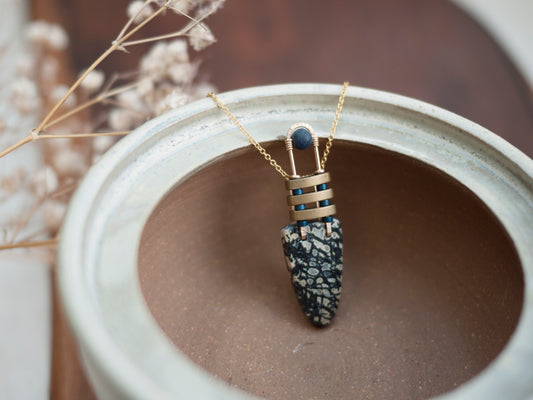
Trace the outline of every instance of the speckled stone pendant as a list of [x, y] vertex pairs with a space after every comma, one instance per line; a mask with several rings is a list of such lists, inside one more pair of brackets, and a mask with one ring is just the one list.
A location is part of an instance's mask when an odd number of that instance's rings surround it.
[[[289, 215], [292, 222], [281, 229], [282, 243], [288, 270], [291, 274], [292, 283], [300, 305], [306, 316], [317, 326], [326, 326], [330, 324], [335, 315], [340, 300], [343, 262], [342, 233], [340, 221], [332, 217], [336, 210], [335, 205], [331, 204], [334, 191], [326, 186], [330, 179], [330, 174], [321, 168], [318, 149], [318, 138], [309, 125], [304, 123], [297, 123], [289, 129], [285, 142], [290, 160], [292, 172], [290, 179], [284, 182], [289, 194], [286, 201], [290, 207]], [[316, 164], [315, 174], [302, 177], [297, 174], [292, 149], [295, 148], [303, 150], [313, 144]]]

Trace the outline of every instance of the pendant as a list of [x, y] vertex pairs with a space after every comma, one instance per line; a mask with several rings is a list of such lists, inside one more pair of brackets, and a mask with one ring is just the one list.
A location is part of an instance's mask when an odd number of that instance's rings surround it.
[[[313, 324], [321, 327], [329, 325], [334, 317], [340, 300], [343, 263], [342, 233], [340, 221], [332, 216], [336, 211], [335, 205], [330, 203], [333, 197], [333, 190], [326, 185], [330, 180], [330, 174], [322, 169], [320, 162], [317, 136], [309, 124], [299, 123], [290, 127], [285, 142], [290, 161], [292, 173], [289, 179], [285, 181], [285, 186], [288, 191], [287, 202], [290, 207], [289, 216], [292, 222], [280, 230], [287, 268], [291, 274], [292, 284], [303, 312]], [[313, 144], [316, 169], [312, 175], [302, 177], [296, 173], [293, 151], [293, 147], [303, 151]]]

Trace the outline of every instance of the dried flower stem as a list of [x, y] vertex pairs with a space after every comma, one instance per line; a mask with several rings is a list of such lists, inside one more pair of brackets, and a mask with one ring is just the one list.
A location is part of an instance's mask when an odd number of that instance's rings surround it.
[[213, 7], [211, 10], [198, 19], [193, 18], [184, 13], [181, 14], [191, 19], [190, 23], [180, 30], [172, 33], [150, 37], [133, 41], [123, 42], [121, 45], [125, 47], [135, 45], [148, 43], [156, 41], [185, 36], [188, 31], [193, 27], [200, 24], [201, 27], [201, 22], [217, 10]]
[[46, 240], [38, 241], [34, 241], [22, 242], [14, 244], [12, 244], [0, 245], [0, 250], [5, 250], [19, 248], [45, 247], [58, 245], [57, 244], [58, 242], [58, 238], [55, 238]]
[[[170, 1], [166, 1], [159, 9], [128, 32], [126, 32], [127, 28], [122, 30], [117, 39], [112, 42], [111, 46], [98, 57], [84, 72], [69, 89], [65, 94], [54, 106], [37, 127], [29, 135], [0, 153], [0, 158], [10, 153], [16, 149], [29, 142], [38, 139], [44, 128], [70, 95], [75, 91], [90, 72], [92, 71], [104, 60], [112, 53], [117, 50], [125, 50], [124, 43], [133, 35], [153, 19], [166, 10]], [[131, 18], [126, 25], [128, 27], [132, 24], [133, 18]]]
[[133, 84], [121, 86], [112, 90], [105, 90], [99, 95], [83, 103], [58, 117], [46, 124], [43, 128], [43, 131], [54, 125], [89, 107], [102, 101], [108, 98], [116, 95], [126, 91], [132, 89], [138, 85], [138, 83], [133, 83]]
[[32, 141], [33, 140], [33, 136], [34, 135], [30, 134], [24, 138], [23, 139], [4, 150], [0, 152], [0, 158], [10, 153], [25, 144]]
[[44, 127], [66, 100], [78, 87], [88, 74], [92, 71], [106, 58], [114, 51], [118, 48], [119, 44], [117, 43], [113, 43], [91, 66], [84, 71], [84, 72], [78, 79], [69, 89], [67, 92], [44, 118], [39, 125], [35, 130], [38, 134], [42, 131]]
[[9, 240], [8, 244], [12, 244], [16, 241], [15, 240], [20, 232], [39, 208], [41, 207], [45, 199], [41, 197], [37, 202], [30, 210], [24, 219], [18, 223], [14, 232], [13, 233], [11, 240]]
[[73, 183], [75, 184], [71, 184], [59, 190], [58, 190], [49, 196], [52, 199], [60, 197], [74, 190], [78, 187], [78, 183]]
[[141, 39], [133, 41], [124, 42], [123, 45], [124, 47], [153, 42], [161, 40], [185, 36], [184, 30], [179, 31], [167, 34]]
[[132, 131], [120, 131], [116, 132], [106, 132], [86, 133], [64, 134], [42, 134], [37, 136], [36, 139], [55, 139], [78, 138], [86, 138], [104, 136], [124, 136], [130, 133]]
[[[114, 132], [91, 132], [67, 134], [54, 134], [48, 131], [49, 128], [98, 103], [114, 105], [138, 112], [133, 106], [128, 107], [113, 100], [114, 96], [135, 88], [144, 82], [139, 81], [112, 89], [110, 88], [117, 82], [117, 76], [113, 77], [104, 85], [99, 94], [73, 108], [59, 114], [59, 110], [70, 96], [77, 90], [88, 75], [92, 72], [110, 55], [117, 50], [127, 52], [127, 48], [131, 46], [186, 36], [195, 37], [189, 32], [199, 26], [209, 32], [208, 28], [200, 22], [216, 11], [217, 7], [213, 7], [199, 17], [195, 18], [172, 6], [172, 0], [146, 0], [141, 8], [135, 15], [130, 17], [108, 49], [103, 52], [77, 79], [44, 117], [36, 128], [29, 134], [18, 142], [0, 152], [0, 158], [10, 153], [29, 142], [44, 139], [52, 139], [85, 138], [105, 136], [119, 136], [128, 135], [130, 126], [110, 125]], [[22, 229], [39, 208], [49, 199], [61, 196], [76, 188], [77, 184], [73, 184], [63, 189], [44, 196], [29, 210], [28, 214], [21, 223], [17, 225], [8, 243], [0, 246], [0, 250], [20, 248], [55, 246], [58, 242], [58, 238], [39, 241], [28, 241], [39, 236], [42, 232], [35, 232], [23, 238], [18, 237]], [[189, 22], [180, 30], [170, 33], [137, 40], [129, 40], [151, 21], [169, 9], [188, 18]], [[156, 5], [154, 12], [145, 18], [147, 6], [152, 11], [152, 4]], [[137, 24], [137, 20], [142, 13], [142, 20]], [[95, 92], [102, 83], [102, 81], [94, 88]], [[102, 147], [98, 140], [94, 146]], [[19, 243], [14, 243], [17, 238]], [[197, 46], [192, 46], [197, 50]], [[174, 76], [170, 77], [175, 80]]]
[[[150, 4], [154, 2], [154, 0], [146, 0], [143, 6], [136, 14], [136, 15], [132, 16], [123, 27], [117, 36], [115, 40], [115, 42], [119, 41], [125, 34], [126, 32], [135, 20], [142, 12], [142, 10]], [[170, 1], [165, 2], [165, 6], [169, 5]]]
[[[196, 22], [198, 24], [200, 23], [202, 18], [199, 20], [196, 19], [190, 15], [184, 12], [178, 8], [177, 7], [169, 6], [170, 9], [184, 16], [192, 21]], [[209, 13], [206, 13], [206, 16], [210, 15], [211, 13], [215, 11], [214, 7]]]

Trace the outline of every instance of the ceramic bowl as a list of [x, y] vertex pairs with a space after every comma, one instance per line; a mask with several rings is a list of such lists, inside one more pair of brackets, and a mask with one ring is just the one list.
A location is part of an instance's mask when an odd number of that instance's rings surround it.
[[[195, 102], [151, 120], [118, 143], [90, 170], [72, 201], [61, 233], [58, 276], [62, 302], [78, 343], [83, 365], [99, 398], [163, 399], [168, 398], [224, 399], [243, 398], [360, 398], [525, 399], [533, 396], [533, 162], [501, 138], [470, 121], [426, 103], [380, 91], [349, 87], [328, 165], [344, 235], [345, 267], [341, 303], [335, 322], [325, 330], [312, 327], [299, 310], [284, 263], [278, 231], [288, 220], [283, 181], [209, 98]], [[290, 84], [245, 89], [223, 94], [219, 97], [285, 169], [289, 163], [280, 138], [294, 122], [309, 122], [322, 139], [328, 136], [341, 86], [319, 84]], [[297, 166], [303, 173], [312, 171], [311, 157], [298, 153]]]

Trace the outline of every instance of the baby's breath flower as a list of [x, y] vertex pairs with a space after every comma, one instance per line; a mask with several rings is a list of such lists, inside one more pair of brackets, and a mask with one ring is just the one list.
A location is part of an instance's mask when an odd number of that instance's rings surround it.
[[15, 80], [11, 86], [11, 100], [13, 105], [22, 113], [28, 113], [36, 111], [40, 107], [41, 103], [38, 91], [34, 82], [27, 78], [23, 77]]
[[[69, 148], [65, 148], [64, 150], [56, 153], [53, 162], [53, 166], [59, 176], [79, 177], [83, 176], [87, 169], [87, 165], [83, 155]], [[56, 140], [63, 140], [61, 139], [53, 139]]]
[[[193, 79], [196, 72], [196, 68], [189, 64], [189, 59], [186, 40], [181, 39], [176, 39], [169, 43], [161, 42], [154, 45], [146, 55], [141, 59], [140, 68], [142, 73], [153, 81], [161, 81], [166, 79], [170, 79], [177, 83], [184, 83]], [[185, 73], [183, 77], [177, 76], [181, 73]]]
[[31, 183], [30, 187], [33, 192], [37, 197], [41, 198], [48, 194], [52, 193], [57, 189], [59, 185], [59, 181], [56, 173], [53, 168], [49, 166], [45, 166], [45, 167], [37, 171]]
[[201, 18], [207, 14], [216, 12], [218, 9], [222, 8], [225, 2], [225, 0], [199, 0], [198, 2], [199, 6], [197, 10], [196, 11], [196, 16], [197, 18]]
[[197, 68], [193, 65], [188, 63], [180, 63], [182, 64], [177, 64], [169, 66], [168, 73], [169, 77], [174, 83], [179, 84], [184, 84], [193, 80], [194, 76], [195, 78]]
[[47, 200], [43, 205], [43, 214], [47, 227], [52, 231], [56, 231], [60, 227], [67, 208], [67, 205], [63, 202], [55, 200]]
[[111, 129], [115, 131], [128, 131], [132, 127], [133, 123], [132, 113], [128, 110], [121, 108], [113, 108], [109, 113], [109, 120], [108, 122]]
[[68, 37], [64, 30], [59, 25], [40, 20], [29, 23], [26, 33], [27, 38], [32, 44], [55, 50], [65, 50], [68, 45]]
[[113, 137], [109, 136], [100, 136], [93, 139], [92, 148], [93, 146], [93, 151], [97, 154], [101, 154], [108, 150], [113, 144], [114, 144], [115, 140]]
[[58, 79], [59, 65], [57, 59], [53, 57], [45, 57], [40, 63], [40, 71], [39, 75], [42, 76], [43, 81], [50, 83], [55, 83]]
[[105, 76], [103, 72], [95, 69], [89, 73], [81, 83], [81, 87], [89, 93], [93, 93], [99, 90], [102, 86], [105, 80]]
[[189, 38], [189, 44], [197, 51], [203, 50], [206, 47], [210, 45], [215, 42], [215, 38], [210, 29], [205, 24], [201, 23], [196, 25], [192, 28], [188, 34]]
[[127, 16], [130, 18], [134, 18], [133, 21], [136, 25], [141, 22], [153, 14], [153, 9], [149, 4], [145, 6], [145, 2], [141, 0], [136, 0], [131, 2], [128, 6], [127, 11]]
[[136, 87], [137, 92], [142, 96], [145, 96], [152, 92], [154, 88], [154, 84], [153, 80], [149, 77], [147, 77], [141, 79]]
[[189, 62], [188, 48], [187, 43], [184, 39], [176, 39], [167, 44], [167, 51], [171, 56], [172, 60], [176, 62]]
[[186, 14], [190, 12], [190, 11], [194, 6], [193, 1], [189, 0], [172, 0], [169, 5], [170, 8], [175, 12], [179, 14], [183, 13]]
[[159, 102], [156, 107], [156, 112], [158, 115], [170, 110], [176, 108], [185, 104], [189, 101], [188, 96], [183, 92], [176, 90], [174, 90], [170, 93]]
[[153, 45], [149, 51], [141, 60], [140, 66], [141, 72], [153, 79], [160, 79], [164, 76], [165, 72], [167, 53], [167, 44], [163, 42], [159, 42]]
[[30, 52], [21, 53], [17, 58], [15, 62], [16, 67], [16, 72], [19, 76], [23, 76], [30, 77], [35, 73], [35, 69], [36, 63], [35, 55]]
[[118, 94], [117, 99], [121, 106], [128, 109], [133, 110], [141, 111], [145, 108], [142, 99], [137, 91], [131, 90]]

